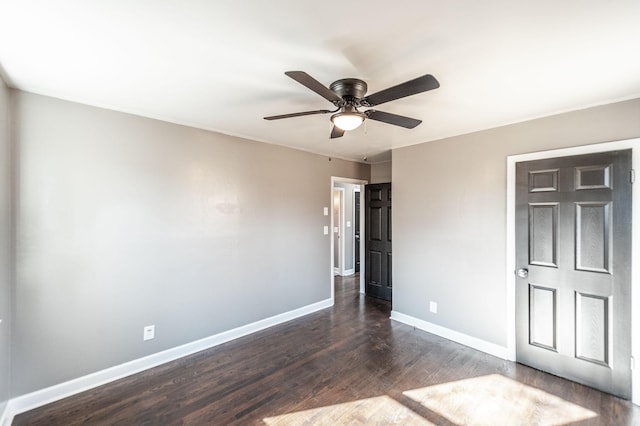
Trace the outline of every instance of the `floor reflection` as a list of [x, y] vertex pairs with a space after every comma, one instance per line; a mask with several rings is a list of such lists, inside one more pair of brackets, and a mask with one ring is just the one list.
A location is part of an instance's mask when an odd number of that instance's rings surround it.
[[402, 404], [387, 396], [380, 396], [339, 404], [301, 411], [263, 419], [264, 423], [269, 426], [280, 425], [327, 425], [382, 424], [417, 425], [434, 425]]
[[518, 382], [498, 374], [489, 375], [450, 382], [408, 391], [403, 394], [454, 423], [462, 425], [498, 425], [531, 424], [562, 425], [598, 417], [597, 414], [590, 410], [538, 389]]

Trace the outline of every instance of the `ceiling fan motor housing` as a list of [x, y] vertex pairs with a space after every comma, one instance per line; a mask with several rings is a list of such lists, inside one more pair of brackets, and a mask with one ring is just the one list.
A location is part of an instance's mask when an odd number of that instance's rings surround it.
[[330, 84], [330, 89], [345, 100], [358, 100], [362, 98], [366, 93], [368, 89], [367, 84], [363, 81], [359, 79], [351, 78], [341, 79], [334, 82]]
[[358, 127], [365, 119], [365, 114], [358, 111], [357, 107], [361, 106], [360, 100], [366, 93], [368, 88], [366, 83], [360, 79], [351, 78], [341, 79], [330, 84], [330, 89], [343, 99], [340, 101], [335, 101], [334, 105], [340, 108], [341, 111], [331, 116], [332, 123], [344, 131], [348, 130], [352, 130]]

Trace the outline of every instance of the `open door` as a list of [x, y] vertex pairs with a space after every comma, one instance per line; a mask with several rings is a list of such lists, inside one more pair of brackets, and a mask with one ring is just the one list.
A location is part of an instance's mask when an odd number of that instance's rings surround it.
[[391, 204], [391, 183], [367, 184], [365, 190], [365, 285], [367, 295], [390, 301], [392, 297], [392, 251]]
[[354, 192], [354, 257], [354, 269], [355, 273], [360, 273], [360, 244], [361, 240], [360, 229], [361, 226], [360, 221], [360, 203], [361, 193], [359, 190]]

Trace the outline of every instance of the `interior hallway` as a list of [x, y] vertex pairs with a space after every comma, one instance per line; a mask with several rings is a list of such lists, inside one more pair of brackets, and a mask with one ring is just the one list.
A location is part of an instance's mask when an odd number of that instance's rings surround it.
[[336, 277], [335, 306], [310, 315], [219, 346], [17, 416], [14, 425], [134, 424], [315, 424], [435, 424], [440, 425], [471, 424], [640, 424], [640, 409], [629, 402], [539, 371], [497, 358], [390, 320], [390, 304], [358, 294], [358, 277]]

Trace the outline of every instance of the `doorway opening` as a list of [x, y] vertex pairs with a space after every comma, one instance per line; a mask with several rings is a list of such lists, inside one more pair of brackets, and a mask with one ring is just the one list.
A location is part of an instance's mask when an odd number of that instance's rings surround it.
[[364, 209], [360, 208], [364, 203], [363, 197], [364, 191], [364, 185], [369, 182], [362, 180], [338, 177], [331, 177], [331, 225], [330, 229], [331, 237], [331, 274], [330, 278], [331, 300], [335, 300], [335, 292], [334, 285], [336, 276], [346, 277], [359, 274], [359, 292], [364, 294], [364, 276], [360, 271], [364, 270], [365, 261], [364, 256], [364, 239], [360, 237], [364, 230]]

